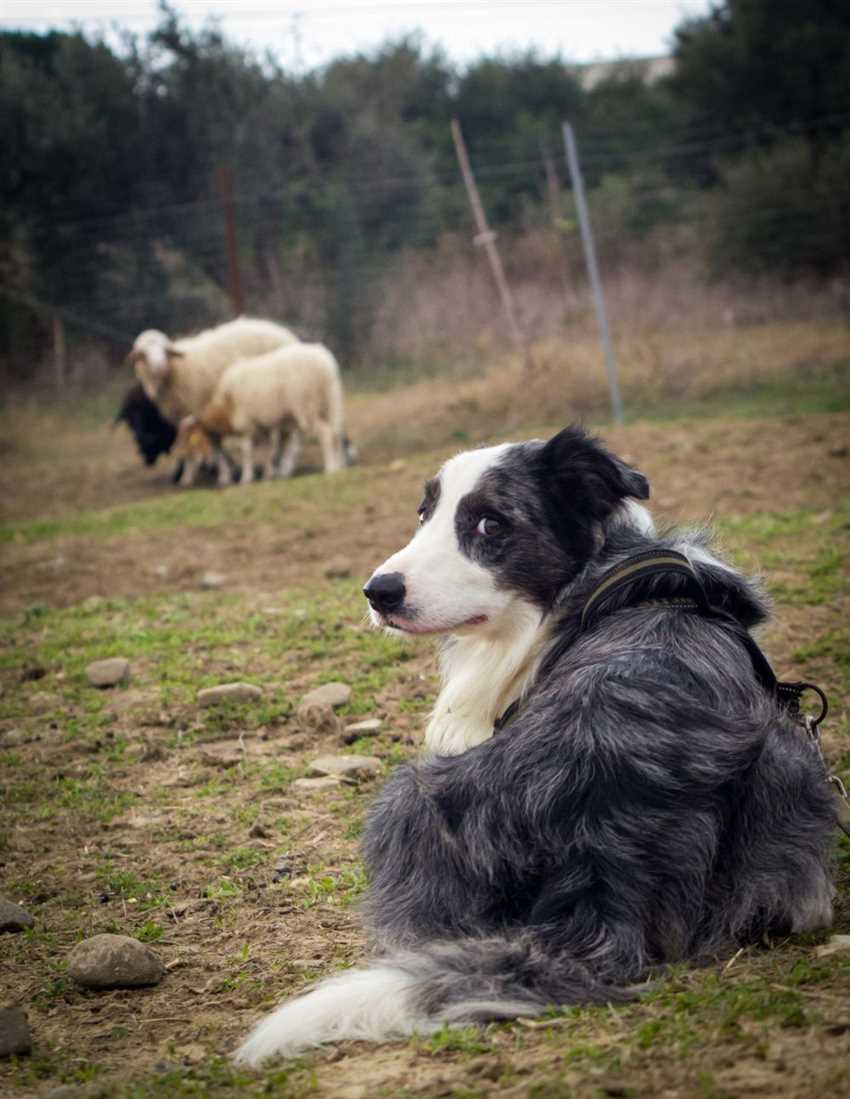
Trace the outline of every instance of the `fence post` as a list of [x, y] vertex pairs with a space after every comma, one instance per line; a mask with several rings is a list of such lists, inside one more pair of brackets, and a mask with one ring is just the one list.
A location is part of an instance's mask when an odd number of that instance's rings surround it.
[[457, 119], [451, 119], [451, 130], [459, 164], [466, 188], [478, 232], [474, 239], [474, 243], [485, 248], [504, 308], [512, 338], [522, 354], [525, 370], [533, 369], [534, 364], [529, 344], [518, 323], [513, 299], [495, 242], [497, 234], [489, 228], [469, 161], [460, 125]]
[[52, 316], [52, 328], [55, 384], [57, 391], [61, 393], [64, 388], [67, 374], [67, 361], [64, 323], [60, 315], [54, 312]]
[[575, 289], [568, 259], [565, 251], [561, 229], [562, 219], [560, 196], [560, 186], [554, 162], [548, 146], [544, 143], [541, 148], [549, 202], [551, 224], [556, 236], [560, 261], [559, 270], [563, 286], [565, 302], [575, 298]]
[[612, 416], [615, 422], [622, 423], [624, 410], [602, 288], [597, 262], [576, 144], [572, 126], [566, 122], [562, 125], [567, 161], [570, 173], [587, 267], [592, 289], [602, 344], [609, 387]]
[[217, 169], [217, 185], [225, 216], [226, 243], [228, 262], [228, 286], [234, 312], [237, 317], [244, 312], [244, 308], [238, 255], [231, 171], [223, 166]]

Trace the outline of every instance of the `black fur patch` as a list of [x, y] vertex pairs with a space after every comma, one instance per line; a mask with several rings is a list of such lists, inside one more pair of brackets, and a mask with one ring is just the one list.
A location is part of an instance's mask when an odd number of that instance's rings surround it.
[[152, 466], [161, 454], [166, 454], [171, 450], [177, 435], [174, 425], [164, 418], [155, 404], [146, 395], [141, 384], [136, 383], [127, 391], [115, 419], [115, 423], [126, 422], [135, 439], [139, 451], [146, 465]]
[[433, 514], [439, 501], [441, 493], [441, 484], [439, 478], [435, 477], [426, 482], [424, 489], [424, 495], [417, 511], [421, 525], [429, 520]]
[[[461, 498], [455, 514], [455, 530], [461, 550], [474, 561], [491, 571], [500, 587], [520, 592], [544, 610], [550, 610], [558, 593], [581, 572], [595, 548], [600, 525], [627, 497], [646, 499], [649, 493], [647, 479], [611, 454], [579, 428], [571, 426], [546, 443], [534, 442], [512, 446], [497, 464], [483, 473], [473, 491]], [[481, 518], [490, 516], [500, 525], [491, 536], [475, 531]]]

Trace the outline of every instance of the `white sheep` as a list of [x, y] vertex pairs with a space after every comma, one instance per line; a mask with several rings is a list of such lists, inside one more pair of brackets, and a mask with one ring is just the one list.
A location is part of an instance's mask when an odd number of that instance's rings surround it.
[[149, 398], [156, 403], [163, 415], [175, 423], [187, 414], [199, 412], [210, 399], [220, 376], [235, 361], [268, 352], [278, 347], [298, 343], [297, 337], [284, 327], [268, 320], [242, 317], [192, 336], [172, 340], [163, 332], [152, 329], [143, 331], [136, 339], [128, 358]]
[[[139, 334], [128, 357], [147, 395], [157, 406], [164, 417], [176, 424], [188, 414], [199, 412], [210, 400], [221, 374], [237, 360], [265, 353], [280, 346], [298, 344], [297, 337], [286, 328], [273, 322], [254, 318], [241, 317], [193, 336], [183, 337], [173, 341], [163, 332], [154, 329], [146, 330]], [[192, 484], [198, 468], [197, 464], [186, 463], [179, 483], [184, 486]], [[221, 469], [225, 461], [224, 455], [220, 452], [215, 456]]]
[[185, 417], [178, 428], [176, 454], [194, 467], [215, 455], [219, 456], [219, 484], [229, 484], [231, 479], [229, 467], [221, 458], [220, 439], [227, 435], [239, 435], [242, 439], [242, 483], [251, 482], [254, 476], [253, 447], [257, 435], [269, 433], [270, 445], [265, 470], [266, 477], [291, 475], [295, 468], [303, 434], [315, 434], [319, 439], [326, 473], [337, 471], [345, 465], [350, 449], [345, 433], [342, 389], [337, 362], [329, 350], [320, 344], [300, 343], [235, 363], [221, 375], [212, 398], [198, 414]]

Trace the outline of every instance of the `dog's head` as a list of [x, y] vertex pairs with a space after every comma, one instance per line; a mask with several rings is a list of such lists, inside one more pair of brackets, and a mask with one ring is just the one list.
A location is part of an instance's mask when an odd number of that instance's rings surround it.
[[578, 427], [570, 426], [546, 442], [508, 444], [463, 453], [447, 462], [427, 485], [419, 510], [419, 528], [411, 541], [376, 570], [364, 588], [373, 623], [409, 633], [466, 633], [477, 629], [497, 632], [509, 625], [521, 602], [547, 612], [563, 587], [576, 577], [599, 547], [605, 525], [621, 514], [651, 529], [649, 514], [632, 501], [649, 497], [647, 479], [613, 455]]

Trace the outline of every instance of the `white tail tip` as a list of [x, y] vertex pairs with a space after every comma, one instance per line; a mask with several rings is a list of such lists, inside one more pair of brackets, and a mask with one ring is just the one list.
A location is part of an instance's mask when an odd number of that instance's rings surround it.
[[377, 966], [369, 969], [351, 971], [325, 981], [307, 995], [286, 1002], [259, 1023], [233, 1056], [236, 1063], [256, 1067], [274, 1056], [291, 1057], [324, 1043], [345, 1039], [380, 1041], [433, 1030], [437, 1024], [415, 1013], [410, 995], [415, 978], [403, 970], [386, 966]]

